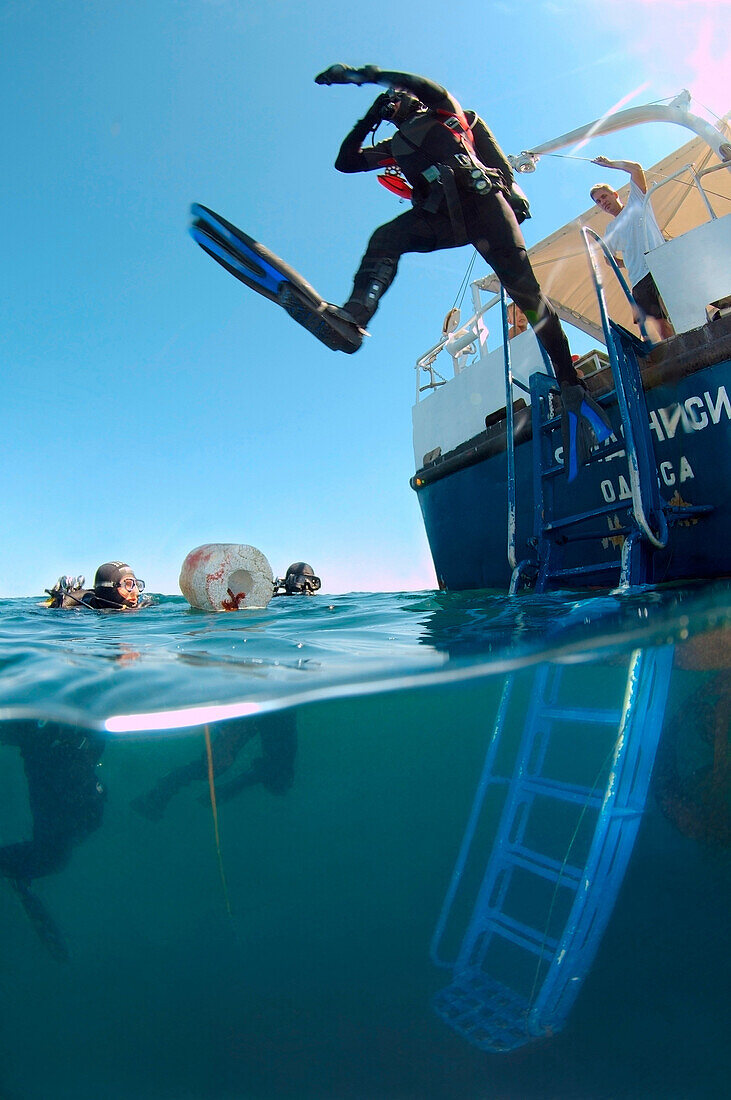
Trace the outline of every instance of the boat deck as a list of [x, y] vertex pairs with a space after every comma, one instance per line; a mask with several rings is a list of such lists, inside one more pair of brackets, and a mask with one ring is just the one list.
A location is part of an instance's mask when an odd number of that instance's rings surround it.
[[[731, 360], [731, 312], [695, 329], [678, 335], [656, 346], [641, 364], [641, 372], [646, 393], [664, 385], [671, 385], [710, 366]], [[504, 408], [487, 417], [485, 430], [445, 454], [435, 454], [434, 458], [419, 469], [411, 480], [412, 488], [416, 489], [504, 451], [506, 443], [506, 417]], [[520, 398], [514, 405], [516, 447], [532, 439], [532, 431], [530, 410]], [[587, 387], [593, 394], [602, 395], [614, 388], [611, 369], [607, 366], [586, 378]]]

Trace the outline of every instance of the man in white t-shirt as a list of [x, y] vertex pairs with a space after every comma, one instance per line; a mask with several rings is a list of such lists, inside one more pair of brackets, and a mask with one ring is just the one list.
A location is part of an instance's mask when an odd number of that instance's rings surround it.
[[626, 205], [622, 204], [617, 192], [605, 183], [595, 185], [590, 192], [592, 200], [613, 219], [604, 232], [604, 240], [614, 255], [621, 252], [635, 301], [661, 341], [674, 335], [674, 330], [647, 264], [646, 253], [665, 242], [650, 205], [644, 202], [647, 186], [645, 172], [640, 164], [628, 161], [613, 161], [600, 155], [592, 162], [603, 167], [627, 171], [630, 176], [630, 190]]

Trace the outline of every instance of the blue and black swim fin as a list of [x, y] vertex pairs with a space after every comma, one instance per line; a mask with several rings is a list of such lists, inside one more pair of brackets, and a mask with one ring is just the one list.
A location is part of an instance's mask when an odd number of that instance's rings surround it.
[[189, 232], [197, 244], [221, 266], [246, 286], [283, 308], [289, 315], [330, 349], [351, 354], [359, 349], [366, 332], [340, 310], [323, 299], [319, 294], [299, 273], [270, 250], [205, 206], [196, 203], [191, 206], [193, 221]]
[[582, 384], [562, 384], [560, 391], [563, 408], [561, 425], [563, 442], [564, 464], [568, 481], [573, 481], [576, 477], [580, 466], [588, 462], [592, 448], [605, 441], [613, 433], [611, 423], [606, 413], [589, 394]]

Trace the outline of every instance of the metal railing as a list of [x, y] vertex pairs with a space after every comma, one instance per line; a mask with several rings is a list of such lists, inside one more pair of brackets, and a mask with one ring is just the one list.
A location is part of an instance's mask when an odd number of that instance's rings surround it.
[[[416, 394], [415, 401], [417, 405], [423, 392], [434, 389], [444, 384], [447, 380], [440, 372], [436, 371], [433, 364], [442, 351], [446, 351], [452, 357], [455, 376], [459, 374], [465, 365], [460, 361], [475, 353], [477, 359], [481, 359], [487, 350], [487, 330], [482, 321], [483, 315], [499, 300], [495, 298], [476, 311], [471, 318], [453, 332], [445, 332], [440, 340], [418, 358], [415, 365], [416, 375]], [[429, 381], [422, 386], [421, 370], [428, 375]]]
[[[606, 260], [612, 268], [633, 310], [637, 308], [628, 286], [609, 248], [595, 231], [585, 226], [581, 231], [590, 261], [600, 312], [624, 433], [634, 517], [642, 536], [654, 547], [660, 549], [667, 545], [668, 527], [660, 498], [656, 461], [650, 436], [641, 378], [632, 377], [618, 348], [618, 341], [609, 321], [601, 272], [598, 264], [594, 246], [599, 245]], [[650, 343], [642, 316], [637, 321], [644, 340]]]
[[[722, 163], [710, 166], [697, 173], [693, 165], [689, 163], [675, 172], [652, 185], [645, 194], [643, 206], [647, 207], [650, 203], [650, 199], [660, 188], [677, 179], [685, 173], [689, 173], [691, 177], [688, 188], [696, 187], [709, 216], [710, 220], [717, 220], [718, 216], [715, 212], [701, 181], [702, 177], [724, 170], [731, 171], [731, 163]], [[648, 228], [645, 221], [645, 251], [649, 248], [649, 237]]]

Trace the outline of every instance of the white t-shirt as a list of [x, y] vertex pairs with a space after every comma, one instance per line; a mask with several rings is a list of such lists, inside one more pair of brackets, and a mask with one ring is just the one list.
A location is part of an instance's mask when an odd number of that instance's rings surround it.
[[621, 252], [631, 288], [635, 286], [649, 273], [645, 253], [664, 243], [664, 238], [657, 223], [650, 204], [644, 205], [644, 194], [632, 179], [626, 205], [610, 223], [604, 233], [604, 241], [613, 253]]

